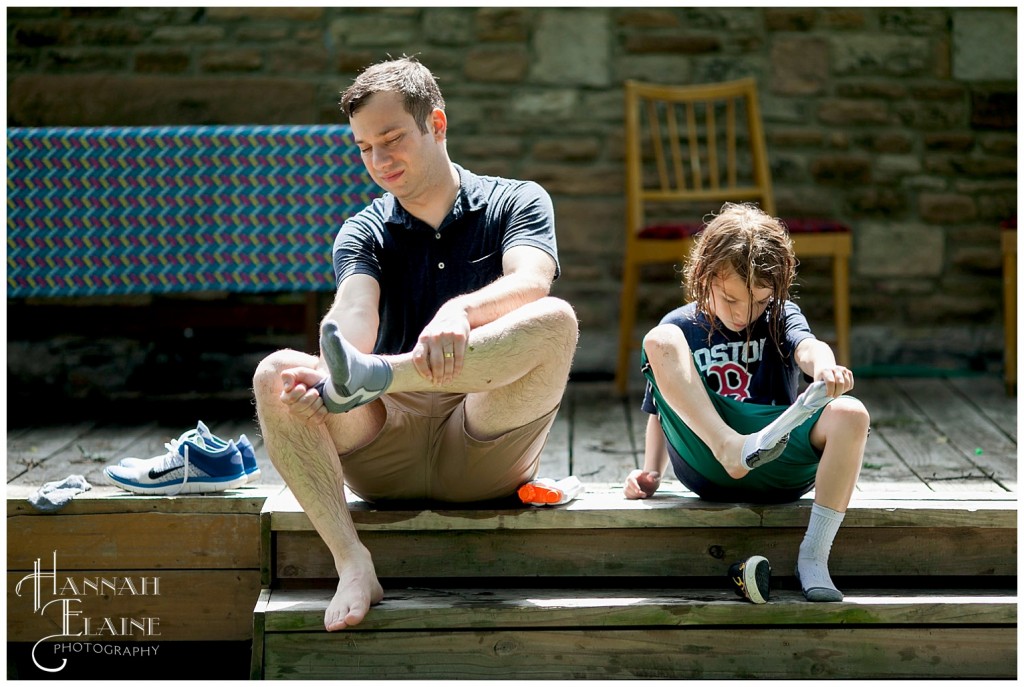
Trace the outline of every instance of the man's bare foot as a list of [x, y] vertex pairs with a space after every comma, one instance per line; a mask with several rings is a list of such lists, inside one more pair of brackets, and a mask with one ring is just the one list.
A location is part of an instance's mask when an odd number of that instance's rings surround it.
[[376, 576], [372, 562], [367, 552], [365, 559], [350, 559], [345, 562], [344, 566], [340, 566], [337, 590], [325, 613], [324, 622], [326, 631], [336, 631], [357, 625], [363, 620], [370, 607], [383, 600], [383, 590]]

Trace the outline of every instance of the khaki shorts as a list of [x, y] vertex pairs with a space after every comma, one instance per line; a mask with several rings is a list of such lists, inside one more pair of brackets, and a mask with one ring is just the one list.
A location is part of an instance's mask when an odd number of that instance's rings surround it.
[[533, 479], [537, 473], [541, 453], [558, 410], [558, 405], [542, 417], [492, 440], [481, 441], [471, 436], [465, 428], [465, 395], [431, 392], [409, 392], [381, 396], [388, 415], [379, 433], [365, 446], [340, 456], [347, 486], [366, 501], [409, 499], [428, 499], [452, 502], [479, 501], [510, 496], [523, 484]]

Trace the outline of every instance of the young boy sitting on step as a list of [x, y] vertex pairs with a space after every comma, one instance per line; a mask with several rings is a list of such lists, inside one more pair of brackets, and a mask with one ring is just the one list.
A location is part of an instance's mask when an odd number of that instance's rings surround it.
[[[644, 469], [631, 471], [623, 487], [626, 498], [646, 498], [655, 492], [669, 460], [679, 481], [703, 499], [727, 502], [778, 503], [794, 501], [814, 488], [815, 494], [808, 530], [800, 547], [796, 570], [804, 595], [809, 601], [841, 601], [844, 595], [832, 584], [827, 559], [858, 479], [869, 428], [869, 414], [861, 402], [844, 394], [855, 386], [852, 371], [837, 364], [831, 347], [814, 337], [802, 312], [789, 298], [797, 261], [785, 225], [751, 204], [726, 204], [698, 236], [683, 272], [690, 302], [666, 315], [643, 341], [643, 371], [648, 381], [642, 409], [651, 414], [647, 425]], [[797, 395], [801, 372], [814, 381], [803, 394]]]

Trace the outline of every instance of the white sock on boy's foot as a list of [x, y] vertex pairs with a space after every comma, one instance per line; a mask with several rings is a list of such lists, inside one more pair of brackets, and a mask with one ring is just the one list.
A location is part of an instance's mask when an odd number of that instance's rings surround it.
[[391, 384], [392, 372], [390, 365], [380, 356], [363, 353], [346, 341], [339, 331], [337, 323], [327, 319], [322, 325], [320, 342], [321, 350], [330, 374], [314, 386], [317, 390], [329, 412], [341, 413], [374, 400], [384, 393]]
[[800, 547], [796, 569], [796, 573], [806, 600], [818, 602], [834, 602], [843, 600], [843, 594], [835, 586], [831, 579], [828, 569], [828, 559], [833, 541], [846, 514], [814, 503], [808, 528]]
[[751, 469], [775, 459], [783, 452], [790, 433], [812, 416], [815, 412], [829, 403], [833, 399], [827, 395], [827, 387], [824, 381], [818, 381], [811, 384], [778, 418], [758, 432], [746, 436], [742, 451], [741, 460], [745, 467]]

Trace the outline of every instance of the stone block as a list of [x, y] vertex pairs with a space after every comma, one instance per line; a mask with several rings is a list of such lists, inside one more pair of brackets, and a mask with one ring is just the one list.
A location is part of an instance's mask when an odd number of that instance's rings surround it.
[[151, 36], [152, 42], [167, 43], [180, 43], [184, 44], [209, 43], [223, 40], [226, 34], [223, 26], [201, 25], [199, 26], [161, 26], [156, 28]]
[[431, 42], [443, 45], [465, 45], [473, 42], [474, 37], [475, 9], [466, 7], [444, 8], [427, 7], [423, 11], [423, 31]]
[[[235, 30], [234, 35], [237, 41], [245, 43], [274, 43], [284, 41], [289, 38], [289, 28], [285, 25], [276, 25], [244, 25], [240, 26]], [[296, 35], [296, 39], [300, 39]]]
[[486, 82], [518, 83], [523, 81], [529, 68], [529, 56], [524, 46], [485, 46], [469, 50], [465, 59], [464, 75], [468, 80]]
[[534, 83], [568, 86], [606, 87], [610, 85], [611, 63], [609, 10], [572, 8], [546, 11], [540, 15], [539, 24], [534, 34], [535, 59], [531, 65], [530, 78]]
[[604, 255], [616, 261], [621, 261], [625, 243], [625, 203], [621, 197], [610, 196], [602, 198], [587, 198], [557, 197], [554, 202], [559, 250], [569, 251], [588, 256], [591, 261], [594, 255]]
[[772, 43], [769, 60], [771, 65], [771, 89], [777, 93], [787, 95], [812, 95], [824, 92], [829, 78], [828, 43], [821, 39], [799, 36], [794, 38], [775, 37]]
[[942, 194], [934, 193], [922, 193], [919, 197], [918, 204], [919, 214], [924, 221], [934, 224], [950, 225], [955, 224], [960, 224], [974, 220], [977, 216], [977, 208], [972, 197], [968, 196], [949, 193]]
[[554, 139], [545, 139], [535, 142], [531, 148], [531, 157], [539, 161], [552, 162], [586, 162], [595, 160], [601, 152], [601, 146], [598, 140], [594, 138], [575, 137], [570, 139], [562, 137]]
[[76, 40], [82, 44], [92, 45], [113, 46], [123, 45], [127, 46], [140, 44], [145, 38], [146, 34], [139, 26], [120, 22], [112, 23], [93, 24], [87, 23], [79, 26], [75, 32]]
[[246, 21], [260, 21], [319, 22], [324, 18], [324, 7], [287, 6], [277, 7], [235, 7], [221, 6], [205, 8], [205, 16], [211, 21], [223, 22]]
[[928, 39], [919, 37], [882, 35], [876, 33], [869, 35], [854, 34], [848, 35], [839, 34], [831, 38], [832, 69], [835, 75], [846, 76], [862, 74], [901, 76], [918, 76], [927, 74], [932, 58]]
[[1015, 90], [998, 92], [982, 91], [972, 92], [971, 97], [970, 123], [972, 128], [996, 130], [1016, 130], [1016, 114], [1017, 94]]
[[18, 75], [8, 85], [8, 124], [12, 126], [91, 126], [114, 125], [130, 126], [188, 124], [293, 124], [314, 122], [317, 118], [315, 85], [288, 79], [253, 78], [244, 80], [225, 78], [201, 77], [192, 78], [149, 76], [80, 75]]
[[888, 33], [920, 35], [931, 35], [945, 32], [950, 21], [947, 8], [915, 8], [901, 7], [897, 8], [881, 7], [878, 13], [878, 21], [881, 30]]
[[[402, 53], [411, 54], [416, 53], [415, 45], [425, 39], [416, 18], [399, 10], [392, 9], [378, 11], [371, 13], [354, 13], [332, 20], [327, 28], [331, 40], [348, 48], [361, 48], [372, 47], [381, 50], [374, 53], [374, 62], [386, 59], [386, 53], [391, 53], [393, 57], [399, 57]], [[395, 46], [401, 46], [401, 50], [396, 50]]]
[[613, 68], [615, 76], [614, 82], [621, 83], [629, 79], [653, 83], [670, 84], [687, 84], [694, 81], [691, 61], [682, 59], [677, 56], [647, 55], [623, 55], [614, 61]]
[[634, 34], [627, 36], [624, 46], [626, 52], [631, 54], [664, 53], [683, 55], [700, 55], [720, 52], [722, 47], [720, 39], [715, 36], [711, 36], [695, 34], [691, 35], [669, 34]]
[[165, 73], [169, 74], [186, 72], [190, 63], [190, 53], [185, 50], [168, 50], [166, 51], [150, 51], [140, 52], [136, 54], [134, 63], [135, 71], [141, 73]]
[[784, 32], [801, 32], [808, 31], [815, 27], [817, 16], [817, 10], [811, 6], [804, 8], [765, 8], [764, 13], [765, 28], [769, 31]]
[[862, 277], [895, 278], [926, 277], [940, 277], [945, 261], [945, 233], [940, 229], [925, 225], [907, 222], [895, 224], [878, 221], [865, 221], [858, 224], [854, 234], [855, 248], [853, 257], [854, 273]]
[[476, 11], [474, 22], [477, 40], [485, 42], [524, 42], [528, 39], [532, 14], [531, 10], [524, 8], [509, 8], [485, 7]]
[[48, 71], [65, 72], [115, 72], [125, 70], [129, 64], [129, 55], [123, 51], [70, 47], [72, 48], [56, 48], [48, 51], [43, 62], [44, 69]]
[[598, 196], [621, 193], [624, 185], [624, 171], [621, 166], [610, 167], [598, 165], [581, 166], [548, 164], [523, 164], [523, 177], [536, 181], [546, 188], [552, 195], [562, 194], [572, 196]]
[[249, 72], [259, 70], [263, 65], [262, 51], [247, 49], [214, 49], [204, 51], [199, 58], [199, 65], [203, 72]]
[[870, 182], [871, 178], [872, 160], [866, 157], [858, 156], [834, 155], [816, 157], [809, 166], [809, 171], [816, 182], [824, 184], [837, 184], [841, 185], [854, 184], [862, 184]]
[[321, 73], [327, 69], [330, 57], [328, 51], [321, 46], [313, 46], [309, 47], [281, 47], [267, 51], [267, 70], [272, 74]]
[[963, 8], [952, 11], [952, 35], [953, 75], [956, 79], [966, 81], [1007, 81], [1017, 83], [1017, 8]]
[[575, 90], [561, 89], [557, 90], [534, 91], [523, 93], [512, 102], [511, 109], [516, 116], [562, 119], [567, 119], [575, 116], [578, 99], [578, 94]]
[[975, 136], [969, 133], [958, 133], [943, 132], [939, 133], [927, 134], [923, 137], [925, 149], [932, 151], [955, 152], [966, 152], [972, 149], [975, 144]]
[[70, 23], [62, 21], [23, 21], [13, 23], [9, 29], [9, 46], [33, 49], [50, 46], [69, 44], [74, 40], [75, 32], [73, 27]]
[[873, 98], [893, 101], [902, 99], [907, 96], [907, 87], [898, 81], [868, 79], [839, 82], [838, 84], [833, 81], [836, 95], [843, 98], [858, 99], [868, 99]]
[[908, 208], [908, 201], [906, 193], [897, 187], [885, 186], [881, 187], [855, 188], [846, 193], [846, 203], [847, 213], [855, 217], [875, 216], [879, 218], [890, 218], [903, 215]]
[[679, 19], [672, 9], [653, 8], [622, 9], [615, 15], [615, 23], [619, 26], [633, 28], [652, 28], [667, 29], [679, 26]]
[[818, 118], [824, 123], [838, 125], [891, 124], [894, 120], [887, 103], [881, 101], [828, 99], [822, 102], [819, 107], [817, 113]]

